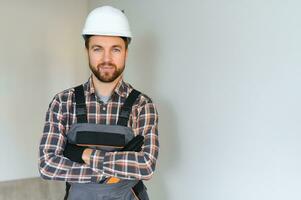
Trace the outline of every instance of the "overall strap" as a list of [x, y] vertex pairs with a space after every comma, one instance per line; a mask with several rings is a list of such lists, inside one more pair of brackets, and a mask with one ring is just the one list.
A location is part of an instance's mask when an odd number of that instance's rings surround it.
[[71, 189], [71, 184], [67, 182], [66, 181], [65, 193], [64, 200], [67, 200], [69, 195], [70, 187]]
[[[74, 93], [75, 95], [76, 109], [76, 113], [77, 123], [87, 123], [87, 110], [85, 100], [84, 88], [83, 85], [80, 85], [74, 88], [75, 89]], [[71, 189], [71, 184], [67, 182], [66, 183], [64, 200], [67, 200], [69, 195], [70, 187]]]
[[[78, 85], [80, 86], [75, 87], [75, 93], [76, 111], [77, 123], [87, 123], [87, 110], [85, 100], [84, 89], [83, 85]], [[132, 107], [134, 103], [138, 97], [141, 93], [138, 91], [134, 89], [133, 89], [127, 98], [120, 111], [118, 120], [117, 125], [126, 126], [127, 126], [128, 121], [131, 113]]]
[[121, 108], [120, 113], [119, 111], [119, 116], [118, 120], [117, 125], [126, 126], [127, 126], [130, 114], [131, 114], [132, 108], [133, 105], [136, 100], [141, 93], [138, 91], [134, 89], [133, 89], [125, 101], [125, 102]]
[[78, 85], [80, 86], [75, 87], [75, 93], [76, 111], [77, 123], [87, 123], [87, 110], [85, 100], [84, 88], [83, 85]]

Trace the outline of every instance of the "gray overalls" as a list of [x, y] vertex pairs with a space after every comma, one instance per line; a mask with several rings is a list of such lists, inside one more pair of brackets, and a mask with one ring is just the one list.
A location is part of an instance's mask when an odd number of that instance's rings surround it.
[[[98, 149], [105, 151], [116, 151], [120, 150], [120, 147], [124, 146], [133, 140], [134, 134], [131, 128], [127, 127], [128, 120], [131, 110], [133, 104], [138, 97], [140, 92], [133, 90], [125, 102], [120, 111], [117, 125], [113, 125], [91, 124], [87, 123], [87, 115], [83, 85], [79, 86], [75, 87], [75, 93], [76, 109], [77, 123], [73, 124], [67, 134], [68, 143], [75, 144], [92, 144]], [[121, 180], [117, 183], [111, 184], [107, 184], [103, 181], [100, 183], [90, 183], [86, 184], [80, 183], [67, 183], [66, 194], [65, 199], [72, 200], [149, 200], [146, 190], [146, 188], [141, 180]]]

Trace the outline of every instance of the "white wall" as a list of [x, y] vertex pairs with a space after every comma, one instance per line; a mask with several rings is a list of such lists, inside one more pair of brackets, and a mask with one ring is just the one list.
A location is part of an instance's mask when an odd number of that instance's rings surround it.
[[301, 169], [300, 155], [301, 151], [300, 119], [301, 51], [301, 26], [300, 1], [295, 0], [279, 1], [258, 0], [248, 1], [230, 0], [226, 1], [218, 0], [162, 1], [157, 0], [105, 1], [90, 0], [90, 9], [107, 3], [125, 10], [133, 30], [134, 40], [130, 47], [129, 61], [127, 67], [127, 80], [139, 89], [150, 95], [158, 105], [160, 116], [160, 131], [161, 151], [156, 175], [148, 184], [151, 199], [166, 200], [200, 199], [205, 200], [267, 200], [300, 199]]
[[89, 72], [86, 62], [86, 57], [83, 42], [81, 36], [81, 30], [88, 10], [86, 1], [76, 0], [70, 0], [58, 1], [60, 0], [38, 1], [31, 0], [23, 1], [16, 1], [2, 0], [0, 3], [0, 22], [1, 26], [0, 39], [0, 130], [0, 144], [1, 148], [0, 153], [0, 181], [24, 178], [38, 176], [38, 145], [41, 137], [47, 108], [54, 94], [81, 82], [87, 79]]

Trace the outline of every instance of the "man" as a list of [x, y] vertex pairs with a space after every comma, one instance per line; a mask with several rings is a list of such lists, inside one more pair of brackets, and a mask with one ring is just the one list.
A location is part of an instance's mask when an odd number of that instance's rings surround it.
[[[87, 127], [95, 125], [97, 134], [103, 134], [100, 129], [113, 125], [117, 127], [123, 116], [122, 112], [125, 108], [125, 103], [135, 91], [132, 86], [123, 81], [123, 73], [128, 53], [128, 46], [132, 38], [127, 19], [123, 12], [110, 6], [105, 6], [94, 9], [88, 16], [83, 31], [90, 69], [92, 73], [87, 82], [82, 85], [82, 96], [78, 95], [78, 87], [65, 90], [55, 95], [46, 114], [46, 120], [39, 150], [39, 171], [43, 179], [65, 181], [71, 184], [71, 188], [68, 199], [74, 200], [91, 199], [148, 199], [145, 187], [140, 180], [149, 180], [154, 172], [159, 149], [158, 132], [158, 116], [155, 106], [149, 97], [138, 92], [135, 98], [131, 98], [133, 102], [128, 113], [128, 119], [123, 124], [131, 130], [133, 136], [128, 137], [135, 138], [143, 135], [143, 145], [133, 150], [121, 151], [118, 146], [113, 150], [105, 150], [94, 145], [99, 135], [94, 137], [95, 132], [91, 131], [82, 137], [88, 141], [90, 136], [94, 138], [91, 145], [79, 144], [71, 144], [69, 136], [73, 134], [86, 133], [85, 131], [71, 132], [78, 126], [85, 130], [85, 126]], [[111, 135], [105, 134], [103, 138], [111, 138]], [[126, 133], [112, 134], [119, 137]], [[78, 98], [82, 98], [83, 103], [78, 103]], [[99, 141], [107, 144], [106, 139]], [[115, 181], [109, 183], [113, 176]]]

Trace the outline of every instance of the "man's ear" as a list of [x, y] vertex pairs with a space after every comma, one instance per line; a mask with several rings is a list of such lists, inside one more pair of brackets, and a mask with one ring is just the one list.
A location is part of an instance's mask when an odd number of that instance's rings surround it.
[[89, 55], [89, 50], [86, 46], [85, 48], [87, 55], [88, 57]]
[[125, 59], [127, 59], [128, 55], [128, 48], [126, 48], [125, 53]]

